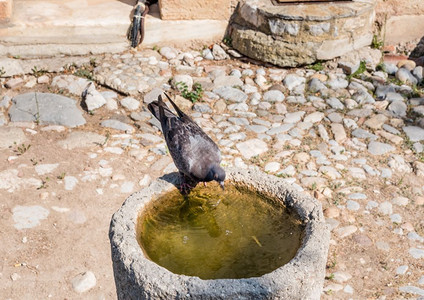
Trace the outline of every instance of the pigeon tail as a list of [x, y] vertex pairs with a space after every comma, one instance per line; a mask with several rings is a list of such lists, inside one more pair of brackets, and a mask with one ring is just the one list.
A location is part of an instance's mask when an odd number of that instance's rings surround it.
[[160, 107], [162, 107], [164, 112], [164, 116], [168, 118], [172, 117], [176, 117], [176, 115], [171, 111], [169, 109], [163, 101], [161, 96], [159, 96], [158, 99], [158, 101], [154, 101], [148, 104], [148, 108], [150, 112], [154, 115], [154, 117], [160, 121], [161, 121], [160, 112]]

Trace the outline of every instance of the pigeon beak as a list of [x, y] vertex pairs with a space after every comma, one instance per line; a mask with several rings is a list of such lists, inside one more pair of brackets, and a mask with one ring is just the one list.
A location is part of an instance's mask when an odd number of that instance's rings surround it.
[[218, 183], [220, 184], [220, 185], [223, 190], [225, 190], [224, 183], [224, 181], [222, 181]]

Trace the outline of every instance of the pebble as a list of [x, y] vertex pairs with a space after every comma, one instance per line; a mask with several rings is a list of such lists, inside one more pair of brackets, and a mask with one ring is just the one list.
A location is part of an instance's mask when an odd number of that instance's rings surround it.
[[367, 196], [365, 194], [361, 193], [353, 193], [348, 195], [348, 198], [352, 200], [363, 200], [367, 199]]
[[375, 135], [363, 129], [359, 128], [357, 128], [351, 133], [354, 137], [363, 139], [376, 140], [378, 137]]
[[284, 84], [287, 89], [292, 90], [296, 87], [306, 82], [306, 79], [303, 77], [299, 76], [295, 74], [288, 74], [283, 81]]
[[344, 109], [344, 105], [340, 102], [340, 100], [334, 97], [330, 97], [332, 98], [327, 99], [326, 103], [330, 106], [335, 109], [343, 110]]
[[122, 106], [130, 111], [134, 111], [138, 109], [140, 105], [140, 102], [137, 100], [131, 97], [127, 97], [120, 100], [120, 103]]
[[393, 210], [392, 209], [392, 204], [390, 202], [384, 201], [386, 202], [382, 202], [379, 206], [378, 212], [384, 215], [388, 215], [392, 214]]
[[424, 296], [424, 289], [419, 288], [414, 286], [403, 286], [399, 287], [399, 289], [400, 291], [406, 293], [420, 296]]
[[405, 117], [406, 115], [407, 107], [406, 103], [399, 101], [394, 101], [388, 106], [388, 110], [394, 114], [396, 116], [401, 117]]
[[338, 283], [343, 283], [351, 279], [352, 277], [352, 275], [346, 272], [342, 271], [337, 271], [333, 273], [332, 272], [333, 276], [332, 280]]
[[96, 90], [94, 83], [90, 82], [84, 90], [82, 94], [82, 98], [86, 106], [88, 111], [93, 111], [101, 107], [107, 103], [106, 99], [103, 96], [103, 95]]
[[333, 284], [335, 283], [327, 285], [323, 288], [323, 292], [335, 293], [336, 292], [343, 290], [343, 286], [339, 284]]
[[49, 210], [37, 205], [33, 206], [22, 206], [18, 205], [12, 209], [13, 217], [14, 223], [15, 221], [14, 227], [19, 230], [23, 229], [32, 228], [40, 225], [41, 221], [46, 219], [49, 214]]
[[391, 221], [394, 223], [401, 224], [402, 222], [402, 217], [398, 214], [392, 214], [390, 217]]
[[110, 120], [106, 120], [102, 121], [100, 125], [103, 127], [110, 128], [114, 129], [131, 133], [134, 132], [134, 128], [131, 126], [120, 121], [111, 119]]
[[145, 187], [149, 185], [152, 179], [151, 178], [148, 174], [146, 174], [139, 180], [139, 184], [141, 187]]
[[5, 87], [9, 89], [13, 89], [18, 87], [24, 84], [24, 80], [22, 78], [18, 77], [17, 78], [13, 78], [8, 80], [5, 84]]
[[241, 154], [245, 159], [249, 159], [253, 157], [261, 154], [267, 151], [268, 151], [268, 147], [266, 143], [264, 141], [257, 139], [251, 139], [237, 144], [236, 145], [237, 149], [239, 150]]
[[129, 181], [122, 183], [120, 190], [121, 193], [129, 193], [133, 192], [134, 188], [134, 183]]
[[41, 176], [52, 172], [59, 166], [59, 163], [54, 163], [56, 164], [38, 164], [35, 166], [35, 170], [37, 174]]
[[360, 208], [360, 204], [355, 201], [351, 200], [348, 200], [346, 203], [346, 208], [351, 211], [358, 211]]
[[273, 102], [280, 102], [284, 101], [285, 97], [283, 93], [281, 91], [277, 90], [272, 90], [265, 92], [263, 95], [263, 99], [264, 101]]
[[380, 177], [381, 175], [381, 178], [391, 178], [392, 176], [392, 171], [390, 169], [386, 168], [380, 168], [381, 173]]
[[409, 267], [407, 266], [409, 265], [404, 265], [402, 266], [398, 266], [400, 267], [396, 268], [396, 274], [399, 275], [405, 275], [405, 274]]
[[342, 227], [335, 230], [335, 232], [339, 238], [345, 238], [351, 235], [357, 231], [358, 229], [357, 227], [353, 225], [349, 225], [349, 226]]
[[419, 82], [418, 81], [408, 69], [404, 68], [399, 68], [395, 75], [397, 79], [398, 79], [404, 83], [415, 85]]
[[377, 202], [373, 201], [369, 201], [366, 206], [367, 211], [368, 210], [371, 210], [378, 207], [379, 204]]
[[409, 253], [413, 258], [418, 259], [424, 258], [424, 250], [422, 249], [414, 248], [410, 248], [409, 251]]
[[304, 118], [304, 122], [318, 123], [321, 122], [325, 115], [321, 112], [315, 112], [308, 115]]
[[212, 49], [212, 53], [215, 60], [223, 60], [228, 58], [228, 56], [224, 49], [220, 46], [218, 44], [214, 44]]
[[375, 243], [377, 248], [378, 249], [382, 251], [389, 252], [390, 250], [390, 246], [387, 242], [383, 241], [378, 241]]
[[368, 144], [368, 151], [373, 155], [382, 155], [395, 151], [395, 147], [389, 144], [373, 141]]
[[74, 189], [78, 182], [78, 179], [76, 177], [72, 176], [65, 176], [64, 178], [65, 186], [65, 190], [66, 190], [70, 191]]
[[352, 286], [348, 285], [347, 284], [343, 290], [345, 293], [349, 294], [353, 294], [354, 292], [354, 290]]
[[270, 162], [266, 164], [264, 168], [265, 172], [273, 173], [277, 172], [280, 168], [280, 163], [276, 162]]
[[20, 279], [22, 277], [20, 275], [16, 273], [12, 273], [10, 277], [12, 281], [16, 281]]
[[246, 101], [248, 97], [247, 94], [240, 90], [232, 87], [226, 87], [221, 87], [214, 90], [212, 91], [216, 94], [228, 101], [239, 103], [244, 102]]
[[83, 293], [88, 291], [96, 286], [97, 282], [96, 278], [93, 272], [89, 271], [80, 274], [73, 278], [71, 281], [72, 286], [74, 290], [78, 293]]
[[424, 140], [424, 129], [420, 127], [414, 126], [407, 126], [403, 127], [403, 130], [407, 136], [410, 141], [415, 142]]

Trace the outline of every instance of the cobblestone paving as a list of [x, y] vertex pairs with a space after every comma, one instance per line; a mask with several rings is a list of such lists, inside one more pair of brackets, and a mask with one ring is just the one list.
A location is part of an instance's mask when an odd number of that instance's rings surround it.
[[[332, 234], [323, 299], [406, 299], [424, 297], [424, 167], [423, 158], [424, 93], [419, 87], [423, 79], [423, 68], [410, 61], [391, 63], [368, 62], [366, 71], [359, 74], [360, 67], [332, 62], [296, 69], [266, 67], [229, 57], [221, 47], [215, 45], [212, 50], [186, 51], [169, 47], [93, 57], [90, 62], [96, 65], [92, 73], [83, 73], [81, 67], [71, 72], [68, 67], [56, 73], [38, 73], [1, 79], [0, 110], [0, 193], [2, 214], [0, 235], [4, 245], [0, 251], [3, 262], [0, 266], [0, 293], [4, 299], [55, 298], [80, 299], [81, 295], [95, 299], [111, 299], [116, 298], [107, 236], [110, 218], [128, 195], [146, 186], [155, 178], [175, 170], [157, 124], [145, 107], [162, 91], [167, 91], [221, 147], [224, 166], [259, 169], [279, 177], [299, 190], [314, 196], [321, 201]], [[203, 100], [193, 103], [180, 95], [189, 90], [202, 86]], [[95, 81], [75, 76], [84, 74]]]

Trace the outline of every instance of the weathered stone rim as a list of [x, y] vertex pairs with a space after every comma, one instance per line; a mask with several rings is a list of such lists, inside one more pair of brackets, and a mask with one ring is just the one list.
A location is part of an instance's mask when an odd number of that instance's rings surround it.
[[[285, 20], [296, 21], [326, 21], [336, 19], [341, 19], [345, 18], [356, 17], [374, 8], [376, 4], [373, 0], [356, 0], [350, 1], [317, 3], [315, 2], [299, 4], [288, 3], [279, 5], [273, 5], [270, 1], [246, 0], [244, 5], [248, 6], [252, 9], [256, 8], [259, 15], [264, 16], [268, 18], [273, 17]], [[313, 10], [308, 10], [307, 14], [304, 12], [307, 7], [312, 8], [317, 8], [320, 13], [313, 14]], [[334, 12], [336, 8], [340, 8], [336, 14], [330, 14], [330, 12]], [[280, 8], [285, 7], [287, 12], [283, 12]]]
[[166, 180], [158, 179], [148, 187], [130, 196], [118, 211], [113, 215], [110, 228], [110, 236], [117, 294], [119, 299], [132, 299], [156, 297], [161, 298], [184, 298], [196, 297], [202, 299], [222, 299], [230, 297], [248, 297], [282, 299], [297, 299], [302, 298], [319, 299], [324, 281], [325, 267], [329, 243], [329, 231], [325, 221], [320, 203], [316, 199], [298, 193], [277, 178], [258, 171], [227, 170], [227, 182], [244, 185], [273, 197], [279, 201], [283, 201], [287, 207], [294, 210], [305, 223], [305, 235], [302, 244], [295, 257], [287, 264], [263, 276], [241, 279], [225, 279], [205, 280], [195, 277], [175, 274], [160, 266], [146, 258], [136, 239], [136, 227], [139, 214], [146, 204], [159, 194], [171, 189], [179, 177], [175, 174], [167, 176]]

